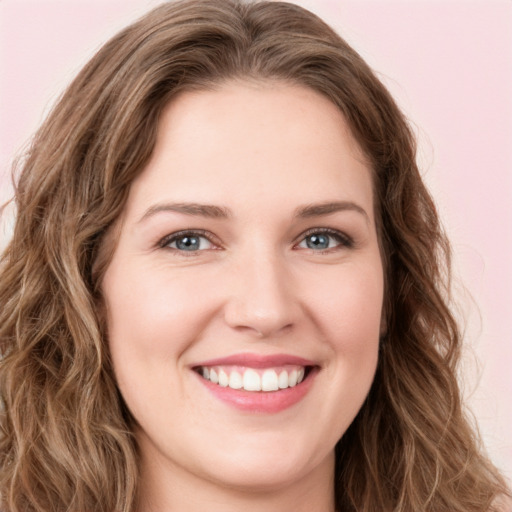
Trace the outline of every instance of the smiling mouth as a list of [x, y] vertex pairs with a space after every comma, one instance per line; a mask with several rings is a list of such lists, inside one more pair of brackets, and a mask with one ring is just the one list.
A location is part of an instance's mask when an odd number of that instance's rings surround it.
[[200, 366], [193, 369], [206, 380], [221, 387], [230, 388], [236, 390], [243, 390], [251, 392], [273, 392], [295, 387], [306, 379], [310, 373], [313, 367], [309, 366], [293, 365], [288, 365], [272, 368], [257, 368], [229, 365], [224, 365], [220, 366]]

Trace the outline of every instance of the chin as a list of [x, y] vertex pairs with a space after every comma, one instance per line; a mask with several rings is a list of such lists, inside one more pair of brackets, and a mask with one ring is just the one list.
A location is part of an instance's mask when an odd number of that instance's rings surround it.
[[326, 453], [311, 452], [311, 447], [300, 448], [302, 443], [292, 439], [285, 440], [281, 438], [280, 442], [271, 442], [269, 438], [265, 442], [254, 443], [252, 447], [240, 445], [235, 449], [214, 456], [216, 462], [215, 473], [210, 479], [229, 487], [238, 489], [242, 492], [271, 492], [291, 485], [318, 472], [325, 474], [332, 475], [334, 471], [334, 450]]
[[232, 465], [219, 467], [219, 471], [223, 474], [221, 479], [216, 475], [215, 479], [216, 483], [246, 493], [260, 493], [277, 491], [297, 483], [311, 473], [314, 469], [307, 465], [298, 467], [288, 461], [282, 461], [278, 462], [271, 460], [264, 460], [258, 461], [252, 460], [248, 463], [239, 463]]

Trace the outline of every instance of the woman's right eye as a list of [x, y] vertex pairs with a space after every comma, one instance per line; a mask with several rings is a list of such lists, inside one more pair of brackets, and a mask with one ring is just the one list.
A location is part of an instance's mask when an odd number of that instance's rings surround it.
[[169, 236], [162, 240], [161, 245], [163, 247], [182, 252], [194, 252], [211, 249], [216, 247], [205, 235], [195, 232], [180, 232]]

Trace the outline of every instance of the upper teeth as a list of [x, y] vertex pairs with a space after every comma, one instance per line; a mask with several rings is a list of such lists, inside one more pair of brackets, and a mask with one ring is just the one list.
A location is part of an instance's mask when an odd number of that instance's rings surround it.
[[299, 366], [271, 369], [260, 369], [222, 366], [224, 367], [201, 367], [200, 371], [203, 377], [208, 380], [223, 387], [229, 387], [233, 389], [243, 389], [247, 391], [275, 391], [295, 386], [304, 380], [305, 371], [304, 367]]

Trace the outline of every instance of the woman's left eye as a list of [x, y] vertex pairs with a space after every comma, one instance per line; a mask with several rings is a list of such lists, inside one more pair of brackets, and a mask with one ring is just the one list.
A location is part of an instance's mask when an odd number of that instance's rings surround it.
[[306, 234], [297, 246], [297, 247], [321, 251], [332, 249], [343, 246], [344, 247], [352, 247], [352, 241], [346, 236], [341, 233], [333, 231], [323, 231], [319, 230]]
[[180, 233], [176, 233], [165, 239], [161, 242], [161, 246], [179, 251], [188, 252], [192, 252], [210, 249], [214, 248], [215, 246], [207, 237], [199, 233], [191, 232], [184, 232]]

